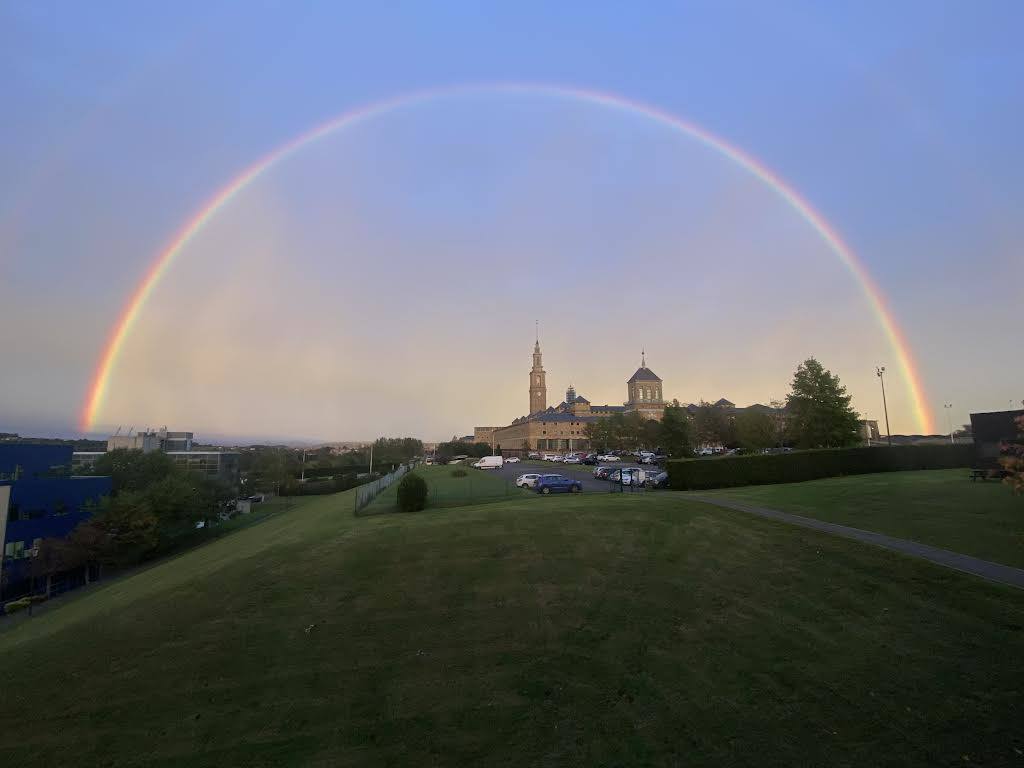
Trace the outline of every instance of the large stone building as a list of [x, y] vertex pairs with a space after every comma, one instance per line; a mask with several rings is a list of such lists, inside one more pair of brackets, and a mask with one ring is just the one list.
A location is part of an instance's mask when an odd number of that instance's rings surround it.
[[565, 400], [556, 406], [547, 406], [546, 374], [543, 368], [542, 355], [538, 339], [535, 343], [532, 368], [529, 374], [529, 413], [504, 427], [477, 427], [474, 432], [474, 442], [488, 443], [505, 451], [538, 450], [564, 451], [588, 448], [589, 444], [586, 434], [586, 425], [594, 420], [618, 413], [626, 414], [636, 412], [645, 418], [660, 419], [666, 404], [663, 398], [662, 380], [646, 366], [645, 354], [642, 354], [641, 365], [627, 382], [627, 401], [622, 405], [593, 405], [570, 385], [566, 392]]
[[[562, 402], [556, 406], [547, 406], [546, 376], [538, 338], [533, 349], [533, 364], [529, 374], [529, 413], [502, 427], [476, 427], [473, 436], [464, 439], [488, 445], [503, 452], [516, 452], [531, 450], [559, 452], [588, 449], [587, 425], [595, 420], [617, 414], [637, 413], [648, 419], [661, 419], [667, 404], [663, 392], [663, 381], [646, 364], [645, 351], [641, 357], [641, 365], [627, 381], [627, 400], [621, 405], [593, 405], [570, 384]], [[775, 421], [780, 434], [784, 433], [790, 416], [788, 407], [782, 404], [765, 405], [758, 402], [743, 408], [724, 398], [708, 404], [718, 409], [731, 421], [743, 413], [757, 413], [767, 415]], [[861, 420], [859, 424], [861, 435], [869, 446], [880, 439], [877, 420]], [[704, 401], [682, 405], [692, 418], [696, 416]], [[702, 447], [717, 447], [711, 444]]]

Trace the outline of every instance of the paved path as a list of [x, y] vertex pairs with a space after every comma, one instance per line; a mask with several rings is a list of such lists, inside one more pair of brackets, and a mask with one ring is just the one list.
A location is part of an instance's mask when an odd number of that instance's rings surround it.
[[871, 544], [912, 556], [927, 560], [936, 564], [984, 578], [994, 582], [1024, 588], [1024, 569], [1004, 565], [909, 540], [897, 538], [878, 533], [753, 505], [721, 497], [688, 495], [687, 498], [792, 524]]

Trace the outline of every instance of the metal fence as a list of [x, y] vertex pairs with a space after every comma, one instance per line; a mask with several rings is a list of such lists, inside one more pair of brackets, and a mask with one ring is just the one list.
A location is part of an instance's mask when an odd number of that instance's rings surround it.
[[354, 511], [357, 514], [374, 500], [378, 495], [392, 484], [414, 468], [415, 463], [401, 465], [393, 471], [377, 479], [356, 488]]

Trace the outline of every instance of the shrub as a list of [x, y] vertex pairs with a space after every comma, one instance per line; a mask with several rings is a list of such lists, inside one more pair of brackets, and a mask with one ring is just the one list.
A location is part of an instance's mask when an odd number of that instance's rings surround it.
[[467, 474], [466, 470], [459, 468], [451, 471], [451, 476], [458, 478], [465, 477]]
[[421, 510], [425, 508], [428, 491], [426, 482], [417, 473], [409, 473], [404, 476], [398, 484], [397, 493], [398, 509], [403, 512], [412, 512]]
[[974, 458], [974, 445], [943, 445], [826, 449], [776, 454], [693, 460], [670, 461], [667, 466], [670, 487], [677, 490], [698, 490], [749, 485], [798, 482], [829, 477], [892, 471], [959, 468], [971, 466]]
[[28, 608], [31, 604], [31, 599], [28, 597], [24, 597], [7, 603], [5, 604], [4, 609], [5, 614], [12, 614]]

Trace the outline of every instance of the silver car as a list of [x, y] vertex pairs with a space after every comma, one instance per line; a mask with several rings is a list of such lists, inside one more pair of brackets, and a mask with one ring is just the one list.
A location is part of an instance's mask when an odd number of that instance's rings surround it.
[[528, 473], [519, 476], [515, 481], [516, 486], [522, 488], [522, 487], [533, 488], [536, 484], [537, 480], [540, 476], [540, 474], [534, 473]]

